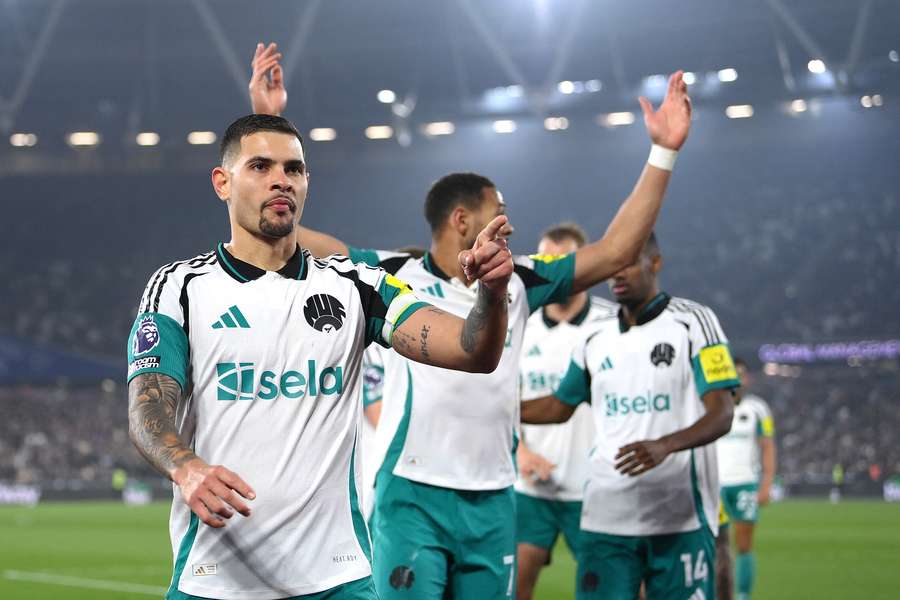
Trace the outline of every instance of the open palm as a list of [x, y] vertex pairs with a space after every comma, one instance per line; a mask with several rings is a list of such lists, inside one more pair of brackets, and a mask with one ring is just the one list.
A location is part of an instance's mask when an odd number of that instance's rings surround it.
[[644, 122], [653, 143], [674, 150], [679, 150], [687, 138], [691, 122], [691, 102], [687, 92], [687, 86], [683, 80], [683, 71], [678, 71], [670, 76], [666, 95], [658, 110], [654, 111], [651, 103], [644, 97], [639, 98], [644, 117]]
[[282, 68], [278, 61], [283, 57], [277, 50], [277, 46], [274, 42], [266, 46], [261, 43], [257, 45], [252, 64], [253, 69], [249, 86], [252, 108], [254, 113], [259, 114], [280, 115], [286, 106], [287, 100], [287, 94], [284, 84]]

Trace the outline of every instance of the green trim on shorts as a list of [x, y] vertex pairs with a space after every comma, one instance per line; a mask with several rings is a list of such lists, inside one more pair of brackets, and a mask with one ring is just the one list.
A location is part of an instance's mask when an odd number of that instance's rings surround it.
[[188, 597], [178, 590], [178, 584], [184, 570], [189, 555], [196, 537], [199, 521], [198, 516], [191, 511], [189, 525], [184, 536], [181, 541], [178, 554], [175, 562], [174, 571], [171, 583], [165, 597], [166, 600], [180, 600]]

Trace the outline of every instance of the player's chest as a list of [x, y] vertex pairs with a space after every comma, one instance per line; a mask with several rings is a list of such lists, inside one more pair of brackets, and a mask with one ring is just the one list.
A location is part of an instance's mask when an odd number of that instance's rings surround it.
[[532, 333], [533, 329], [529, 327], [525, 333], [521, 363], [521, 382], [525, 393], [551, 392], [557, 388], [571, 361], [571, 355], [574, 339], [578, 332], [573, 328], [561, 324], [550, 330], [545, 329], [538, 335]]
[[732, 427], [728, 435], [729, 438], [736, 439], [747, 439], [755, 436], [757, 429], [757, 421], [754, 414], [751, 410], [743, 409], [740, 405], [736, 408], [732, 423]]
[[612, 388], [673, 391], [682, 388], [690, 375], [691, 365], [691, 349], [686, 330], [676, 324], [654, 321], [622, 332], [616, 323], [610, 324], [599, 334], [590, 338], [586, 346], [585, 361], [592, 382], [604, 388]]
[[342, 349], [358, 337], [360, 318], [360, 305], [353, 285], [331, 285], [292, 281], [273, 275], [268, 275], [246, 284], [194, 281], [184, 302], [192, 354], [209, 359], [224, 356], [250, 360], [254, 357], [277, 355], [287, 357], [328, 357], [344, 353]]

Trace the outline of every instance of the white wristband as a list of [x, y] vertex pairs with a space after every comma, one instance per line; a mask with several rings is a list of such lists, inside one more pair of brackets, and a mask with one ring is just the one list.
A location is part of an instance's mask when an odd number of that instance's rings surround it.
[[663, 170], [672, 171], [678, 154], [678, 151], [665, 148], [656, 144], [653, 144], [647, 161], [648, 164]]

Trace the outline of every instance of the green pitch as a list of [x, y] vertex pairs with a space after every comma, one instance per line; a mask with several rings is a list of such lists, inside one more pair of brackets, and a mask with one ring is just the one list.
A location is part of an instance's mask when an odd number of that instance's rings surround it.
[[[170, 578], [171, 556], [167, 532], [168, 504], [137, 508], [111, 503], [47, 504], [32, 509], [0, 507], [0, 597], [4, 600], [105, 600], [135, 600], [162, 596]], [[836, 506], [824, 502], [790, 501], [764, 509], [756, 534], [758, 580], [756, 598], [765, 600], [807, 598], [828, 599], [863, 598], [870, 600], [897, 598], [900, 588], [900, 569], [896, 568], [900, 552], [900, 506], [876, 502], [846, 501]], [[541, 576], [536, 598], [548, 600], [572, 599], [574, 587], [574, 563], [563, 545], [558, 548], [552, 564]]]

